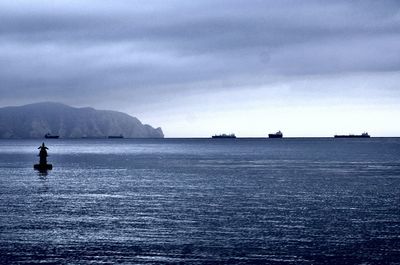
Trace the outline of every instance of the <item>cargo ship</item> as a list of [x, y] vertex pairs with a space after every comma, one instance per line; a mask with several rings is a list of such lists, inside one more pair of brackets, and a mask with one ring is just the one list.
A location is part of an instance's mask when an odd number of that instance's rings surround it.
[[108, 139], [120, 139], [125, 137], [121, 134], [119, 135], [114, 135], [108, 136]]
[[370, 138], [370, 135], [366, 132], [365, 132], [360, 135], [348, 134], [350, 135], [334, 135], [334, 138]]
[[280, 131], [277, 132], [273, 134], [268, 134], [268, 137], [271, 138], [283, 138], [283, 133]]
[[47, 139], [57, 139], [60, 137], [57, 135], [52, 135], [49, 133], [47, 133], [47, 135], [46, 133], [44, 137]]
[[219, 135], [214, 135], [211, 137], [215, 139], [216, 138], [236, 138], [235, 134], [223, 134]]

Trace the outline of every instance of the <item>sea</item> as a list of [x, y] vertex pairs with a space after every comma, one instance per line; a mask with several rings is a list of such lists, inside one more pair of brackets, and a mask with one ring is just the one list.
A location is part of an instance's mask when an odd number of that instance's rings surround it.
[[243, 139], [45, 139], [49, 154], [48, 161], [53, 164], [53, 170], [46, 172], [35, 171], [32, 166], [38, 162], [38, 148], [44, 140], [0, 140], [0, 264], [320, 264], [400, 264], [400, 138], [339, 139], [324, 138]]

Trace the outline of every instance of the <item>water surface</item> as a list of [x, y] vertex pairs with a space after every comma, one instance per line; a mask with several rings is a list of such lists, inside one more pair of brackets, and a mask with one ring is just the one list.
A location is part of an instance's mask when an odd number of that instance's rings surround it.
[[46, 140], [50, 155], [49, 160], [55, 168], [46, 175], [35, 172], [32, 167], [38, 161], [37, 148], [43, 140], [0, 140], [0, 264], [32, 264], [41, 262], [47, 264], [300, 264], [400, 264], [400, 138], [344, 139], [311, 139], [118, 139]]

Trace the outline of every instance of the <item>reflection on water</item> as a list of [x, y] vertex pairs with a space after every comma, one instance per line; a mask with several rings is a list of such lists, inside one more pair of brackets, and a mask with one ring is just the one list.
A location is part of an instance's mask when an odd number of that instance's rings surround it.
[[49, 186], [47, 176], [48, 176], [48, 172], [46, 171], [39, 171], [37, 173], [39, 180], [40, 184], [38, 186], [38, 193], [45, 193], [49, 191]]
[[45, 180], [48, 174], [48, 171], [46, 170], [39, 170], [41, 171], [36, 171], [38, 176], [39, 176], [40, 179]]
[[[203, 264], [396, 264], [400, 258], [400, 188], [400, 139], [375, 139], [362, 140], [305, 139], [216, 141], [210, 140], [124, 140], [119, 141], [77, 140], [49, 141], [49, 160], [55, 167], [45, 175], [32, 170], [36, 158], [36, 141], [0, 141], [0, 241], [1, 263], [89, 264], [94, 263], [117, 264], [174, 264], [178, 263]], [[11, 146], [18, 146], [10, 153]]]

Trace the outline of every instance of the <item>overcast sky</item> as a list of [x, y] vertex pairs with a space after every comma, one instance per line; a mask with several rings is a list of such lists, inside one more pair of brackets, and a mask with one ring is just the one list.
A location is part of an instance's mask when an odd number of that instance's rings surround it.
[[368, 1], [246, 0], [156, 1], [148, 0], [24, 1], [0, 1], [0, 106], [18, 105], [43, 101], [54, 101], [76, 106], [89, 106], [126, 112], [156, 127], [161, 126], [167, 137], [209, 136], [216, 133], [235, 133], [239, 136], [263, 136], [281, 129], [286, 136], [330, 136], [336, 133], [359, 133], [367, 131], [374, 136], [400, 136], [400, 1]]

